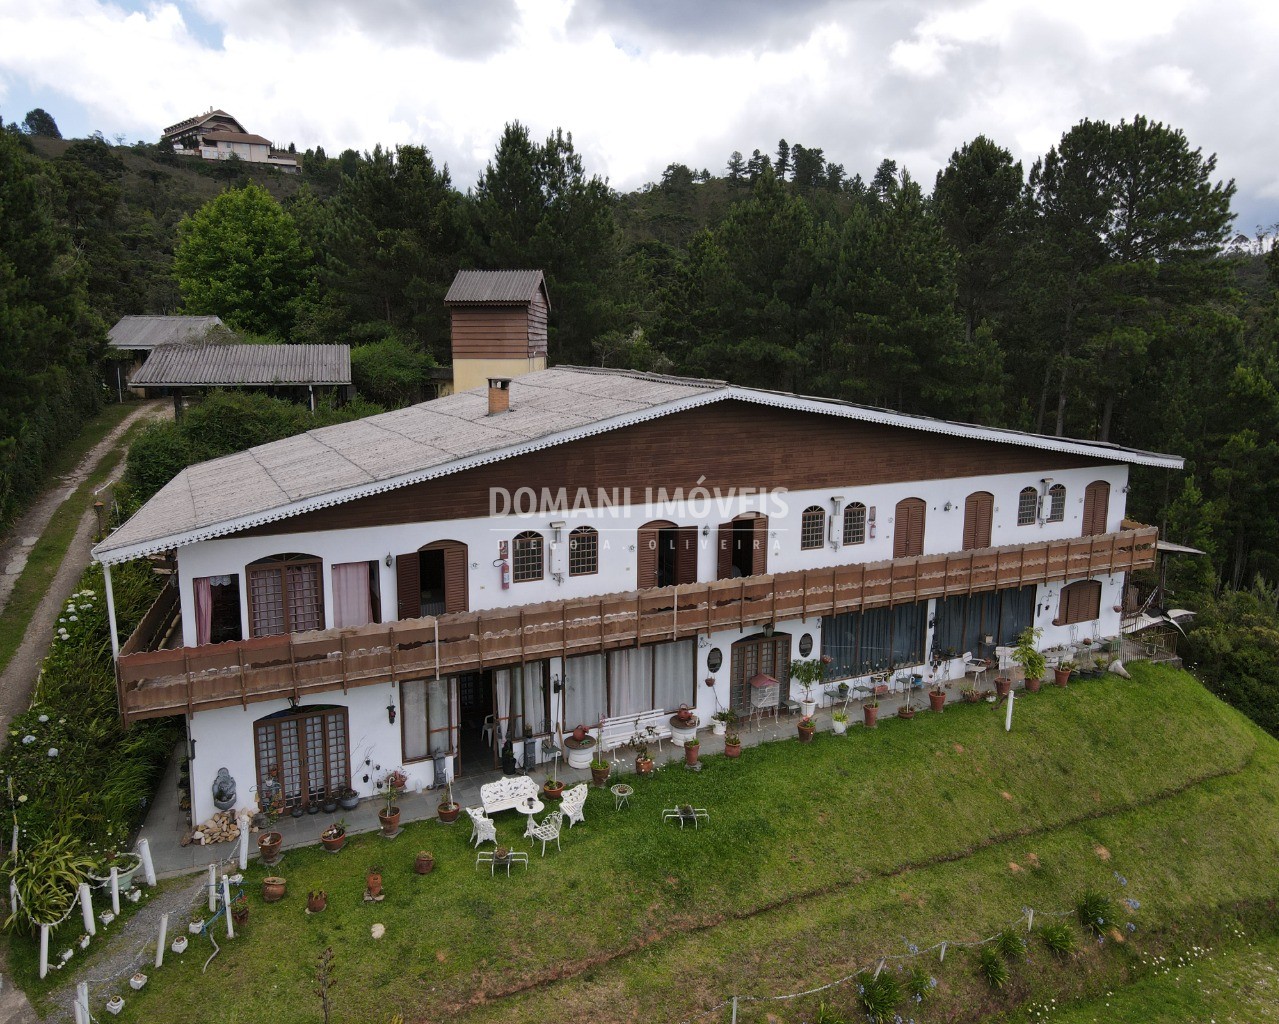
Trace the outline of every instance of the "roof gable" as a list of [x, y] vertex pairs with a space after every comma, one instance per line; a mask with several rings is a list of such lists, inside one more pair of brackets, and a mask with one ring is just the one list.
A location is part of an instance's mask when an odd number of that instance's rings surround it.
[[167, 316], [140, 315], [122, 317], [108, 332], [109, 347], [131, 350], [151, 349], [157, 346], [188, 342], [204, 338], [211, 329], [224, 326], [218, 316]]
[[142, 367], [131, 376], [129, 386], [280, 385], [342, 385], [351, 384], [350, 348], [343, 344], [290, 345], [286, 344], [173, 344], [153, 350]]
[[540, 290], [549, 310], [550, 304], [543, 273], [539, 270], [463, 270], [458, 272], [444, 299], [445, 305], [525, 305], [533, 301]]

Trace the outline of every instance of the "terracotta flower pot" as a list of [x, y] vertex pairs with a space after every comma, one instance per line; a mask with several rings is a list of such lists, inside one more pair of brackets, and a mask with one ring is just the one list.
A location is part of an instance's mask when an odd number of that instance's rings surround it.
[[547, 799], [554, 800], [561, 800], [565, 785], [562, 781], [552, 782], [548, 781], [542, 786], [542, 792]]
[[865, 705], [863, 708], [864, 720], [864, 724], [867, 729], [876, 728], [879, 710], [878, 706]]
[[1071, 674], [1071, 670], [1054, 669], [1055, 680], [1055, 684], [1060, 687], [1066, 687]]
[[1027, 692], [1036, 693], [1040, 691], [1042, 684], [1042, 680], [1038, 678], [1029, 678], [1025, 680], [1025, 688]]
[[946, 702], [946, 696], [945, 692], [930, 691], [928, 695], [931, 709], [934, 712], [941, 712]]
[[603, 768], [591, 767], [591, 771], [593, 783], [598, 787], [602, 787], [606, 785], [611, 772], [611, 765], [606, 763]]
[[996, 677], [995, 684], [997, 696], [1001, 698], [1006, 697], [1010, 691], [1011, 687], [1011, 679], [1004, 677]]
[[259, 853], [264, 860], [273, 861], [279, 855], [283, 840], [282, 834], [275, 831], [270, 831], [262, 834], [258, 837]]
[[232, 912], [233, 923], [236, 928], [243, 928], [247, 922], [249, 914], [248, 906], [243, 907], [233, 907]]
[[269, 903], [277, 902], [286, 894], [286, 879], [278, 876], [269, 876], [262, 879], [262, 897], [264, 902]]
[[815, 726], [811, 726], [797, 725], [799, 742], [804, 743], [808, 743], [812, 742], [815, 731]]
[[380, 811], [378, 816], [384, 834], [388, 836], [395, 835], [399, 828], [400, 816], [400, 809], [397, 807], [393, 807], [388, 811]]
[[425, 874], [429, 873], [434, 869], [435, 861], [432, 853], [425, 851], [420, 851], [415, 858], [415, 862], [414, 869], [417, 874]]
[[[455, 822], [460, 815], [461, 807], [457, 802], [450, 803], [443, 802], [437, 806], [437, 814], [440, 821], [447, 824]], [[396, 823], [398, 826], [398, 810], [397, 808]]]
[[735, 744], [725, 744], [724, 751], [725, 756], [729, 758], [736, 758], [740, 757], [742, 748], [740, 742]]
[[327, 893], [322, 890], [308, 892], [307, 903], [307, 909], [312, 913], [318, 913], [323, 911], [327, 905]]
[[326, 850], [331, 853], [336, 853], [342, 849], [346, 840], [345, 831], [336, 836], [330, 836], [325, 833], [321, 833], [321, 843]]
[[700, 748], [700, 744], [685, 744], [684, 749], [685, 761], [686, 765], [693, 765], [697, 763], [699, 758]]
[[962, 693], [963, 700], [968, 703], [978, 703], [981, 699], [981, 694], [974, 690], [967, 690]]
[[637, 758], [635, 765], [637, 774], [644, 776], [648, 776], [653, 773], [655, 766], [655, 762], [650, 758]]
[[908, 720], [914, 718], [916, 713], [914, 708], [909, 708], [902, 706], [897, 711], [897, 717]]
[[382, 877], [380, 873], [376, 872], [368, 872], [366, 876], [366, 884], [369, 895], [375, 897], [381, 895], [382, 889]]

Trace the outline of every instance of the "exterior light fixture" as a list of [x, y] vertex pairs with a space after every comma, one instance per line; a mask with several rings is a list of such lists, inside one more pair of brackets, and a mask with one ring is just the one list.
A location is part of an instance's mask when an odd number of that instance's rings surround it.
[[386, 555], [384, 560], [386, 567], [391, 568], [393, 560], [392, 555], [389, 551]]
[[951, 501], [947, 501], [943, 507], [943, 511], [948, 512], [952, 511], [954, 507]]
[[397, 710], [393, 699], [387, 704], [388, 721], [391, 725], [395, 723], [397, 715]]

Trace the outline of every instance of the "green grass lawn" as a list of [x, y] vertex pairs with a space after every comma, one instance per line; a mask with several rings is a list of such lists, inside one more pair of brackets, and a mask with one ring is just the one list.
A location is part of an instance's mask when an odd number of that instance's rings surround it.
[[[394, 841], [359, 836], [335, 857], [317, 849], [289, 852], [280, 868], [290, 891], [281, 903], [265, 905], [256, 893], [263, 869], [251, 868], [249, 927], [201, 974], [207, 941], [166, 963], [144, 992], [130, 999], [121, 1020], [186, 1021], [220, 991], [220, 1021], [317, 1021], [313, 974], [316, 956], [328, 945], [336, 954], [335, 1020], [531, 1021], [570, 1014], [594, 1021], [683, 1020], [734, 995], [763, 998], [808, 989], [917, 946], [982, 939], [1017, 919], [1028, 905], [1043, 915], [1068, 909], [1085, 887], [1140, 903], [1122, 916], [1119, 940], [1097, 945], [1076, 928], [1080, 954], [1058, 962], [1032, 940], [1030, 965], [1014, 962], [1006, 989], [996, 993], [977, 977], [973, 952], [953, 946], [943, 964], [932, 954], [919, 962], [939, 979], [934, 1000], [901, 1011], [916, 1020], [975, 1020], [1001, 1012], [1023, 1021], [1028, 1000], [1082, 998], [1124, 981], [1139, 963], [1137, 949], [1162, 949], [1172, 935], [1213, 934], [1228, 921], [1248, 920], [1278, 888], [1273, 866], [1279, 856], [1279, 746], [1181, 672], [1139, 665], [1131, 682], [1114, 677], [1025, 696], [1012, 734], [1004, 733], [1002, 708], [963, 705], [839, 737], [822, 733], [811, 746], [787, 740], [747, 750], [738, 762], [712, 757], [698, 776], [670, 766], [637, 785], [630, 809], [615, 813], [609, 793], [592, 791], [584, 824], [564, 833], [563, 848], [503, 878], [474, 870], [468, 827], [416, 822]], [[741, 1021], [813, 1019], [815, 999], [742, 1003]], [[660, 808], [686, 802], [710, 809], [711, 826], [695, 832], [659, 823]], [[386, 902], [363, 904], [364, 872], [374, 863], [384, 870]], [[499, 815], [499, 840], [521, 848], [522, 817]], [[844, 984], [821, 997], [852, 1020], [853, 987]], [[310, 887], [329, 892], [329, 910], [308, 918], [303, 908]], [[414, 854], [432, 849], [440, 866], [429, 876], [412, 874]], [[373, 923], [386, 925], [385, 938], [371, 939]]]

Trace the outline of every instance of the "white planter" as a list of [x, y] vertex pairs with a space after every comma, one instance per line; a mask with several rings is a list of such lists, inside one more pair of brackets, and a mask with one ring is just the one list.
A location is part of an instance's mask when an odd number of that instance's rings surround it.
[[684, 746], [688, 741], [693, 739], [696, 735], [698, 727], [698, 719], [694, 716], [689, 723], [682, 725], [671, 723], [672, 741], [675, 745]]
[[727, 723], [721, 720], [713, 720], [713, 733], [717, 736], [724, 736], [726, 733]]
[[832, 720], [832, 732], [837, 735], [842, 735], [846, 732], [847, 726], [847, 721], [842, 721]]
[[202, 933], [204, 922], [200, 920], [190, 922], [188, 926], [188, 930], [190, 934], [198, 935]]
[[800, 701], [803, 715], [806, 717], [810, 717], [815, 713], [817, 705], [817, 701], [807, 700]]
[[594, 746], [577, 749], [570, 747], [566, 748], [567, 762], [569, 767], [577, 769], [588, 769], [595, 754], [596, 747]]
[[105, 1008], [113, 1015], [118, 1015], [124, 1008], [124, 1001], [119, 995], [111, 997], [107, 1002]]
[[171, 944], [171, 948], [172, 952], [179, 955], [185, 952], [188, 946], [189, 941], [187, 936], [178, 936]]
[[146, 975], [139, 972], [134, 974], [129, 981], [131, 988], [135, 991], [140, 991], [146, 984], [148, 979]]

